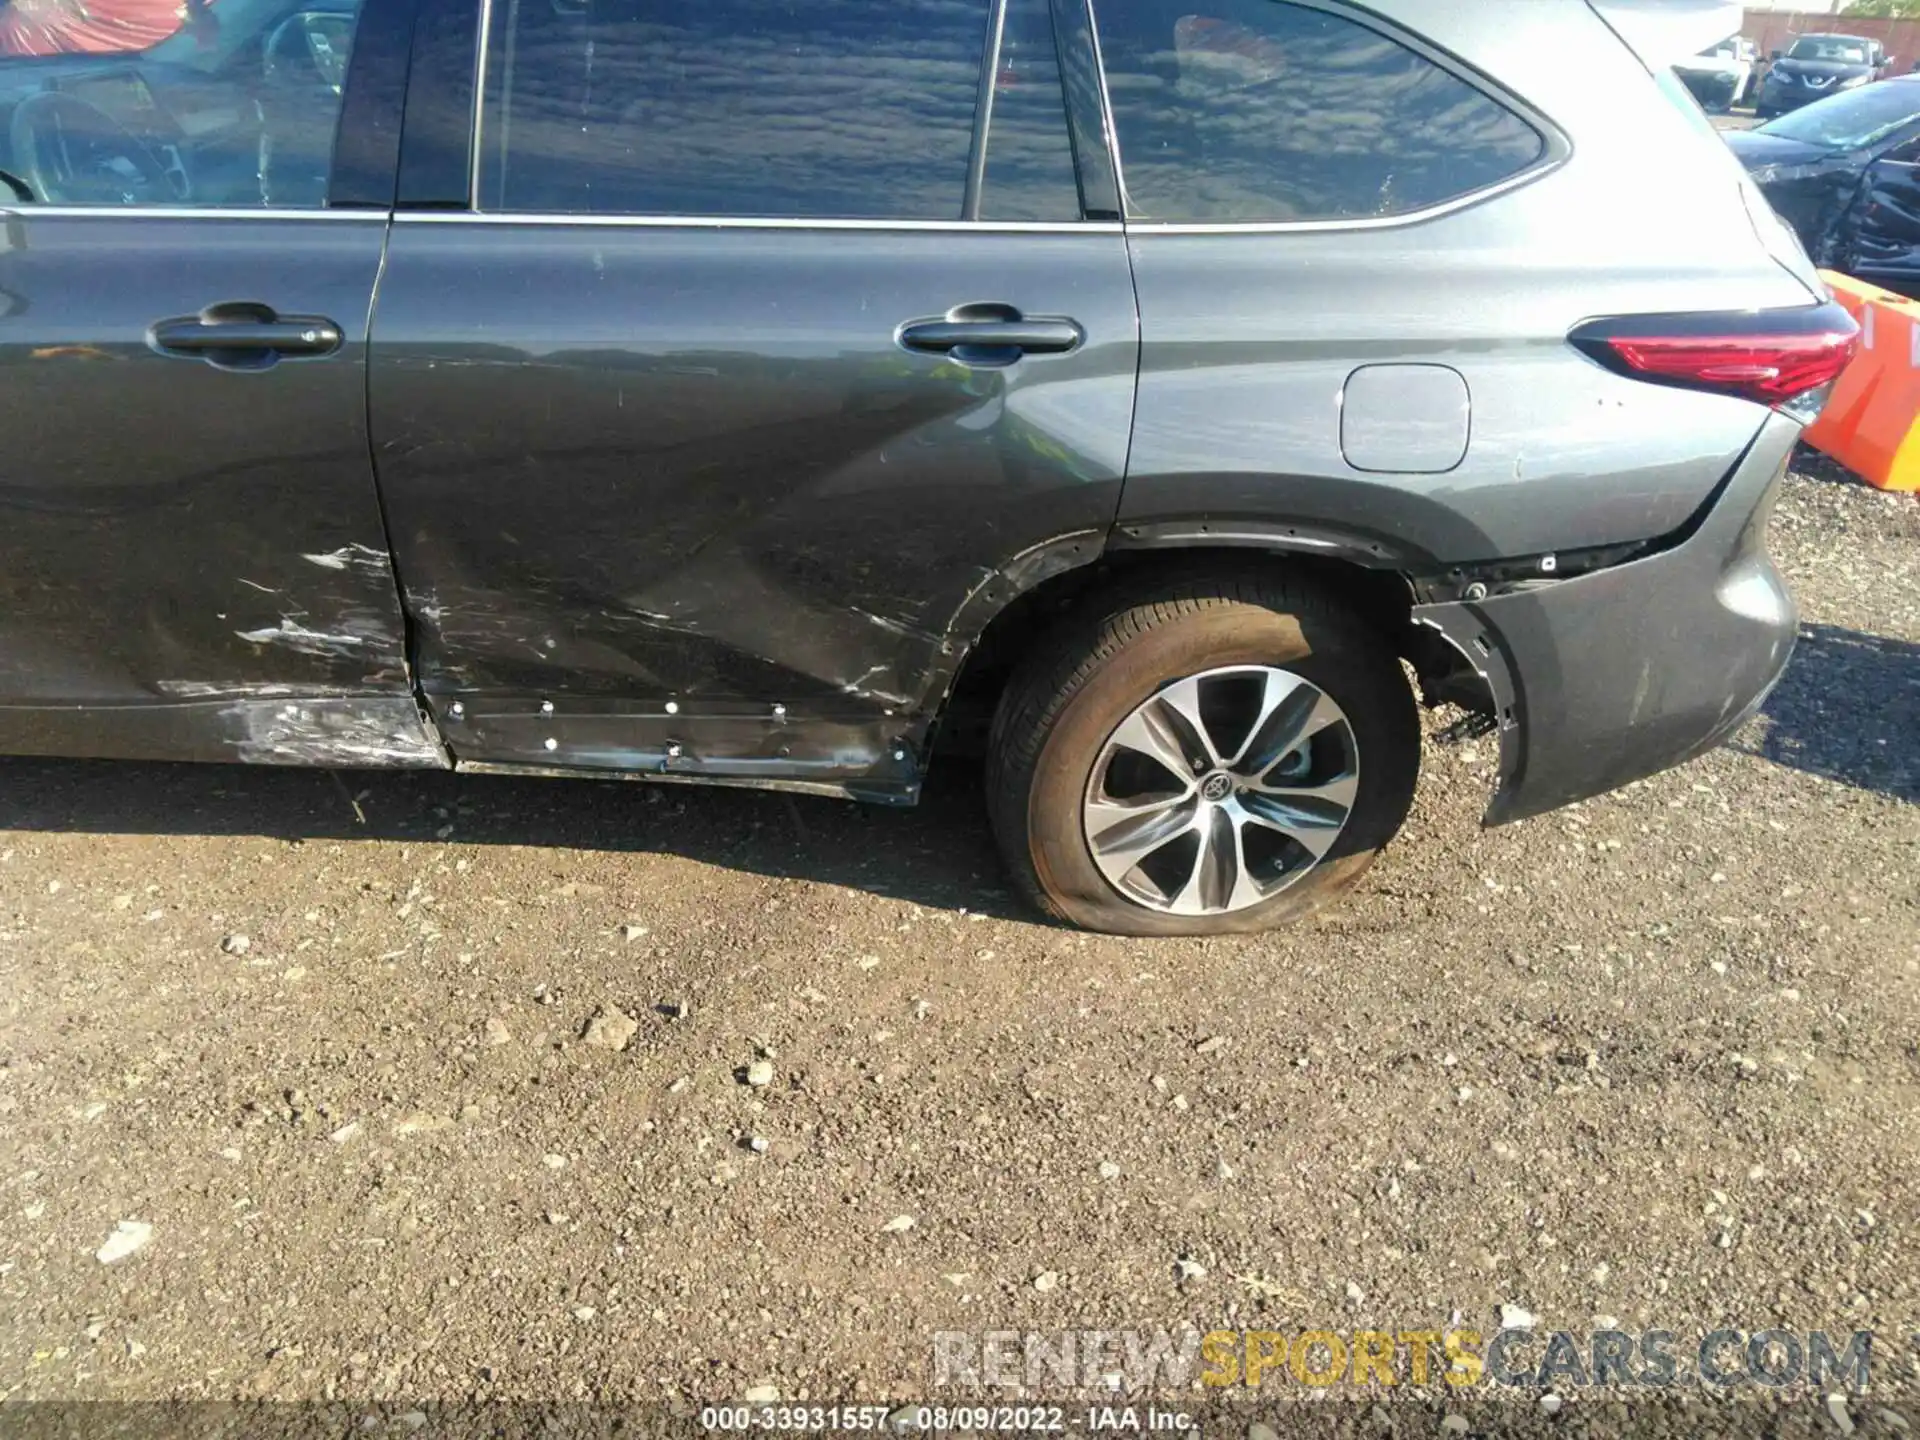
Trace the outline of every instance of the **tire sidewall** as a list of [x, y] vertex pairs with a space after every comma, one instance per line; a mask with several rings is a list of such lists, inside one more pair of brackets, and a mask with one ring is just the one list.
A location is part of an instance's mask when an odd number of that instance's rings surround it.
[[[1410, 804], [1418, 765], [1418, 724], [1408, 686], [1389, 647], [1355, 625], [1230, 603], [1147, 628], [1089, 677], [1059, 714], [1037, 758], [1028, 798], [1026, 837], [1036, 879], [1069, 920], [1088, 928], [1133, 936], [1255, 932], [1309, 912], [1354, 884], [1399, 827]], [[1223, 916], [1180, 916], [1154, 911], [1122, 896], [1095, 866], [1085, 838], [1082, 809], [1093, 765], [1114, 729], [1141, 703], [1173, 681], [1208, 671], [1246, 665], [1276, 666], [1296, 674], [1327, 693], [1348, 716], [1359, 756], [1360, 784], [1350, 820], [1326, 858], [1310, 873], [1267, 901]]]

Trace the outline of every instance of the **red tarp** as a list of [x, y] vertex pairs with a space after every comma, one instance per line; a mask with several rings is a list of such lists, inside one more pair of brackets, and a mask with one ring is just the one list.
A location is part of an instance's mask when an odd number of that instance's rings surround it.
[[43, 56], [71, 53], [117, 53], [143, 50], [180, 29], [188, 14], [184, 0], [8, 0], [0, 9], [0, 56]]

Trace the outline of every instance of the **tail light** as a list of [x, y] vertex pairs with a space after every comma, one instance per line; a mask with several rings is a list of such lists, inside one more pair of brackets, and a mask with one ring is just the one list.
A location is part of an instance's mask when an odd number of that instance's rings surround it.
[[1605, 367], [1621, 375], [1663, 385], [1729, 395], [1785, 410], [1806, 421], [1816, 416], [1828, 389], [1858, 352], [1859, 326], [1841, 306], [1830, 303], [1796, 309], [1617, 317], [1586, 322], [1571, 333], [1570, 342]]

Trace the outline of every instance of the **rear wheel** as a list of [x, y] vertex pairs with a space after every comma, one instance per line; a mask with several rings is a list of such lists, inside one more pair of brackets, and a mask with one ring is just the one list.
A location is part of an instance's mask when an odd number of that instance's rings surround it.
[[1296, 581], [1249, 576], [1159, 583], [1086, 610], [1043, 643], [1017, 674], [1002, 699], [989, 757], [988, 791], [995, 831], [1014, 876], [1042, 909], [1085, 928], [1138, 936], [1258, 931], [1308, 912], [1355, 883], [1403, 822], [1418, 774], [1419, 732], [1413, 698], [1390, 644], [1331, 595]]

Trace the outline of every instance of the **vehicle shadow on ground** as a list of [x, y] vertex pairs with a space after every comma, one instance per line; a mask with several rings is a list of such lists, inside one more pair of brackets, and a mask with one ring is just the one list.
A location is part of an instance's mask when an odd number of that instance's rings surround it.
[[1763, 708], [1761, 734], [1757, 742], [1739, 737], [1730, 747], [1794, 769], [1903, 800], [1920, 801], [1920, 645], [1834, 626], [1812, 624], [1801, 627], [1799, 644], [1789, 668]]
[[500, 845], [674, 856], [765, 876], [839, 885], [931, 907], [1034, 920], [1041, 918], [1015, 896], [996, 855], [986, 823], [978, 762], [951, 756], [935, 766], [921, 806], [902, 810], [818, 797], [716, 787], [610, 781], [531, 779], [427, 772], [324, 771], [265, 767], [0, 758], [0, 830], [111, 835], [260, 837], [303, 843], [375, 840], [415, 844]]
[[[773, 878], [837, 885], [930, 907], [1038, 920], [1010, 888], [986, 827], [978, 762], [946, 756], [935, 767], [920, 807], [896, 809], [760, 791], [616, 781], [527, 779], [428, 772], [335, 772], [264, 767], [0, 758], [0, 829], [26, 833], [267, 838], [293, 843], [384, 841], [412, 844], [492, 845], [673, 856]], [[1831, 626], [1808, 625], [1786, 675], [1765, 706], [1758, 739], [1736, 739], [1733, 749], [1863, 789], [1919, 803], [1920, 645]]]

